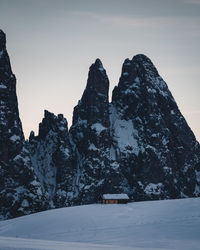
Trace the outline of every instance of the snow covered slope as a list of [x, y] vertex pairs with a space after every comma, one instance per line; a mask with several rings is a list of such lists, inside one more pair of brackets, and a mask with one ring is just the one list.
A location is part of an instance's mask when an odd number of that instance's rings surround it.
[[159, 201], [137, 202], [124, 205], [103, 205], [99, 204], [57, 209], [38, 213], [10, 220], [0, 222], [0, 249], [55, 249], [53, 250], [72, 249], [80, 250], [87, 249], [156, 249], [196, 250], [200, 248], [200, 198], [191, 198], [189, 199], [169, 200]]

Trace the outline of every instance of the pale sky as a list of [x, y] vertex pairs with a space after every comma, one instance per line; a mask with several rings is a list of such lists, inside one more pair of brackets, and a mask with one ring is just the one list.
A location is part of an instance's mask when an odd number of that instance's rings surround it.
[[200, 142], [200, 102], [199, 98], [200, 90], [200, 0], [0, 0], [0, 28], [7, 34], [7, 49], [10, 56], [13, 72], [17, 78], [17, 91], [20, 115], [26, 137], [28, 137], [31, 130], [38, 132], [38, 124], [42, 120], [45, 109], [56, 114], [63, 113], [71, 126], [73, 108], [81, 97], [86, 85], [89, 66], [99, 57], [102, 61], [110, 80], [110, 94], [120, 77], [122, 64], [125, 58], [130, 58], [139, 53], [146, 54], [154, 63], [160, 74], [167, 83], [182, 113]]

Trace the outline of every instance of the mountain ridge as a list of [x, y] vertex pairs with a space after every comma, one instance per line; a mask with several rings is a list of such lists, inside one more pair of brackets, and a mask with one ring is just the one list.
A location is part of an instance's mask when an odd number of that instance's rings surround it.
[[0, 123], [0, 178], [1, 182], [0, 195], [2, 202], [0, 213], [2, 218], [10, 218], [43, 210], [74, 205], [96, 203], [102, 193], [127, 193], [131, 199], [136, 201], [147, 200], [195, 197], [200, 195], [200, 146], [179, 109], [168, 87], [149, 58], [141, 53], [131, 59], [125, 59], [118, 85], [113, 89], [111, 102], [109, 102], [109, 80], [101, 60], [97, 59], [90, 67], [86, 87], [81, 98], [74, 109], [72, 126], [68, 129], [67, 121], [62, 114], [56, 115], [46, 110], [44, 112], [44, 117], [39, 125], [38, 136], [31, 132], [29, 140], [25, 142], [19, 114], [16, 92], [16, 79], [12, 72], [6, 46], [5, 34], [0, 30], [0, 98], [1, 104]]

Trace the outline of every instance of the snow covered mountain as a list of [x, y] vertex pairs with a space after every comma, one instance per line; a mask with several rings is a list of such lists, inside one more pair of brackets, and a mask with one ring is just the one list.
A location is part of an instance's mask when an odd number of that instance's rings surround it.
[[181, 113], [178, 108], [174, 99], [163, 79], [159, 76], [158, 72], [150, 59], [143, 55], [136, 55], [132, 60], [126, 59], [123, 65], [121, 75], [118, 86], [113, 89], [112, 102], [108, 104], [108, 78], [101, 62], [97, 59], [90, 69], [87, 85], [82, 98], [74, 110], [73, 122], [70, 132], [71, 139], [75, 152], [77, 162], [75, 167], [77, 172], [76, 181], [76, 186], [78, 197], [77, 202], [88, 203], [94, 202], [98, 200], [101, 193], [116, 193], [125, 192], [134, 200], [140, 200], [163, 199], [192, 197], [199, 196], [200, 191], [199, 187], [200, 181], [200, 149], [199, 145]]
[[46, 110], [43, 119], [39, 126], [39, 132], [37, 136], [31, 131], [29, 141], [25, 142], [19, 115], [16, 91], [16, 79], [12, 72], [5, 44], [5, 34], [0, 30], [0, 173], [0, 218], [10, 218], [51, 208], [82, 204], [96, 203], [102, 193], [127, 193], [131, 199], [139, 201], [145, 200], [196, 197], [200, 195], [200, 146], [179, 110], [173, 97], [164, 81], [149, 58], [143, 55], [136, 55], [132, 60], [126, 59], [123, 65], [119, 84], [114, 88], [111, 104], [108, 97], [109, 87], [109, 80], [101, 61], [98, 59], [90, 66], [86, 88], [80, 100], [74, 109], [72, 125], [68, 132], [67, 120], [61, 114], [57, 116]]
[[71, 145], [69, 141], [68, 128], [67, 120], [66, 120], [61, 113], [57, 116], [45, 110], [44, 117], [42, 121], [39, 125], [39, 132], [38, 136], [34, 136], [34, 132], [31, 132], [29, 139], [29, 143], [28, 147], [30, 154], [31, 162], [37, 176], [40, 182], [45, 193], [45, 198], [48, 202], [48, 207], [51, 208], [58, 207], [62, 207], [68, 205], [68, 203], [72, 201], [72, 197], [73, 177], [75, 174], [73, 167], [73, 154]]
[[167, 86], [150, 60], [150, 59], [143, 55], [136, 55], [132, 60], [126, 59], [122, 68], [122, 73], [117, 87], [113, 90], [112, 101], [110, 108], [111, 128], [114, 152], [114, 160], [119, 167], [119, 171], [127, 182], [123, 190], [126, 191], [136, 200], [176, 198], [190, 197], [199, 195], [200, 148], [199, 145], [181, 113], [178, 108], [174, 99]]
[[32, 168], [28, 150], [25, 143], [21, 122], [19, 116], [18, 105], [16, 93], [16, 79], [11, 69], [9, 57], [6, 48], [6, 38], [4, 33], [0, 29], [0, 105], [0, 178], [0, 218], [7, 218], [14, 217], [39, 211], [44, 207], [42, 196], [41, 186]]
[[[74, 109], [73, 118], [73, 123], [70, 129], [70, 135], [76, 158], [76, 168], [77, 172], [75, 177], [77, 202], [82, 204], [86, 203], [97, 202], [102, 193], [107, 192], [119, 191], [118, 182], [119, 184], [118, 173], [111, 167], [110, 160], [110, 148], [112, 139], [110, 135], [109, 102], [108, 98], [109, 82], [106, 72], [100, 60], [98, 58], [90, 68], [90, 69], [86, 88], [81, 99], [78, 104]], [[114, 185], [113, 179], [116, 184]]]

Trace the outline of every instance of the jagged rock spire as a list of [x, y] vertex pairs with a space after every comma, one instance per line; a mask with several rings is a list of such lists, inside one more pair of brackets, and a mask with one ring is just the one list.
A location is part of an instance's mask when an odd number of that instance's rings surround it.
[[109, 81], [104, 68], [100, 59], [96, 59], [95, 63], [91, 65], [88, 76], [87, 85], [83, 95], [81, 101], [86, 102], [84, 101], [91, 103], [98, 101], [99, 100], [92, 99], [95, 98], [95, 95], [102, 95], [107, 99], [108, 97]]
[[[95, 63], [90, 66], [88, 77], [87, 84], [82, 97], [77, 106], [75, 107], [73, 117], [73, 126], [77, 121], [78, 117], [81, 117], [84, 121], [85, 117], [85, 114], [87, 119], [89, 118], [92, 123], [93, 116], [95, 120], [102, 119], [101, 115], [105, 110], [108, 105], [108, 101], [109, 81], [105, 70], [103, 67], [102, 63], [100, 59], [96, 59]], [[81, 108], [83, 105], [86, 109], [87, 107], [87, 112], [86, 112]], [[104, 122], [106, 126], [107, 120], [106, 118]], [[97, 113], [96, 110], [96, 106], [97, 108]]]
[[157, 70], [153, 63], [152, 62], [147, 56], [142, 54], [139, 54], [135, 56], [132, 59], [132, 63], [136, 65], [137, 65], [138, 69], [142, 70], [140, 71], [144, 70], [146, 74], [154, 74], [155, 77], [159, 75]]
[[[38, 135], [40, 139], [44, 139], [46, 137], [50, 130], [55, 131], [60, 131], [58, 130], [65, 131], [67, 135], [68, 131], [68, 125], [67, 121], [63, 116], [62, 114], [58, 114], [58, 116], [56, 116], [52, 113], [46, 110], [44, 110], [44, 117], [42, 121], [39, 125], [39, 131]], [[61, 125], [62, 123], [62, 127]]]
[[69, 141], [68, 128], [67, 120], [66, 120], [61, 113], [57, 116], [50, 112], [46, 110], [44, 112], [44, 117], [42, 121], [39, 125], [39, 131], [38, 136], [34, 136], [32, 131], [29, 138], [29, 149], [31, 154], [31, 158], [32, 164], [40, 182], [45, 192], [46, 199], [47, 199], [49, 204], [49, 208], [66, 206], [67, 204], [72, 203], [73, 198], [72, 193], [73, 185], [72, 185], [74, 173], [73, 162], [73, 157], [71, 145]]
[[106, 182], [106, 178], [105, 174], [110, 165], [109, 160], [110, 135], [109, 134], [109, 103], [108, 99], [109, 81], [104, 68], [100, 60], [98, 58], [90, 68], [86, 88], [81, 99], [78, 104], [74, 109], [73, 118], [73, 123], [70, 129], [70, 134], [74, 147], [77, 161], [76, 164], [78, 170], [76, 178], [77, 202], [94, 202], [98, 201], [99, 196], [101, 193]]
[[[199, 185], [196, 174], [199, 170], [200, 156], [200, 152], [199, 145], [181, 113], [178, 108], [175, 101], [166, 84], [159, 75], [157, 70], [149, 58], [143, 55], [136, 55], [132, 60], [126, 59], [122, 68], [122, 72], [118, 86], [114, 88], [112, 99], [112, 114], [116, 114], [114, 120], [111, 124], [111, 128], [113, 132], [114, 143], [119, 164], [122, 172], [126, 177], [130, 185], [129, 189], [135, 199], [146, 199], [167, 198], [190, 197], [198, 194]], [[119, 135], [123, 135], [128, 140], [123, 140]]]
[[0, 199], [1, 203], [0, 208], [0, 217], [6, 218], [10, 218], [38, 211], [45, 208], [45, 201], [41, 199], [42, 193], [41, 187], [32, 169], [28, 151], [24, 139], [21, 122], [19, 116], [18, 105], [16, 93], [16, 79], [12, 72], [9, 57], [6, 48], [6, 38], [4, 32], [0, 29], [0, 184]]
[[134, 56], [132, 60], [126, 59], [123, 65], [119, 83], [113, 91], [112, 101], [109, 105], [108, 93], [109, 89], [109, 81], [105, 70], [99, 58], [91, 65], [85, 90], [73, 113], [73, 122], [69, 132], [66, 119], [61, 114], [57, 116], [45, 110], [44, 117], [39, 126], [39, 131], [37, 136], [31, 131], [29, 142], [25, 142], [19, 115], [16, 91], [16, 79], [12, 72], [8, 55], [6, 49], [6, 36], [0, 29], [0, 183], [0, 218], [9, 218], [56, 207], [97, 202], [102, 193], [128, 193], [133, 200], [161, 199], [200, 196], [200, 147], [193, 134], [179, 110], [173, 97], [164, 81], [159, 75], [157, 70], [149, 58], [141, 54]]
[[[9, 87], [9, 85], [15, 88], [15, 84], [12, 85], [10, 81], [9, 83], [9, 80], [13, 80], [14, 84], [16, 82], [15, 77], [12, 73], [9, 56], [8, 55], [6, 48], [6, 37], [5, 33], [1, 30], [0, 31], [0, 75], [1, 81], [4, 80], [4, 82], [5, 86]], [[5, 84], [8, 83], [8, 85]], [[9, 79], [12, 78], [14, 79]]]
[[5, 33], [1, 30], [0, 31], [0, 51], [1, 51], [6, 48], [6, 37]]
[[18, 104], [16, 93], [16, 79], [12, 72], [9, 58], [8, 54], [6, 50], [6, 40], [4, 32], [0, 30], [0, 103], [1, 101], [0, 110], [0, 149], [1, 147], [0, 154], [0, 160], [7, 162], [14, 158], [21, 150], [24, 139], [21, 122], [19, 117]]

